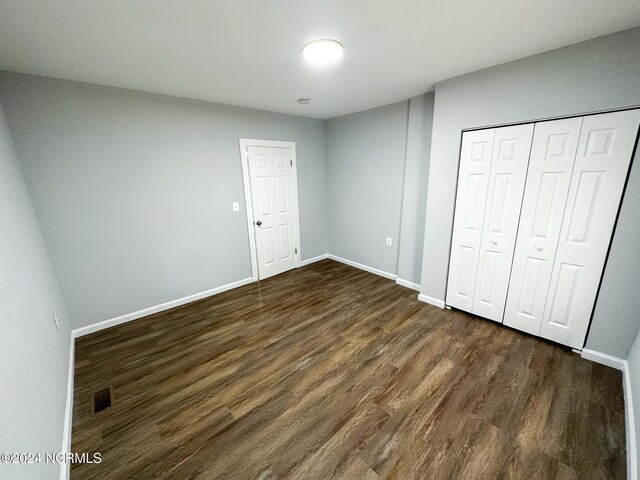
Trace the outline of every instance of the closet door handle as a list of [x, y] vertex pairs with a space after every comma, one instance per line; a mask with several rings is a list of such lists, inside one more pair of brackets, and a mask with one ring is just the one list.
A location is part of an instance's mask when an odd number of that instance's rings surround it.
[[496, 241], [498, 240], [492, 239], [490, 241], [492, 245], [497, 245], [498, 242]]
[[544, 248], [540, 245], [535, 245], [534, 249], [535, 248], [538, 252], [541, 252], [543, 249]]

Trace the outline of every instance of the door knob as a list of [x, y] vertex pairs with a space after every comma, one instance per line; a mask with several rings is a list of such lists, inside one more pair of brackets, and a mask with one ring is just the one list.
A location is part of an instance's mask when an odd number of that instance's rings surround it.
[[496, 241], [498, 240], [492, 239], [491, 240], [491, 244], [493, 245], [497, 245], [498, 242]]
[[257, 221], [256, 224], [259, 228], [262, 224], [262, 223], [261, 221]]
[[543, 249], [543, 247], [539, 245], [535, 245], [535, 247], [534, 247], [537, 251], [541, 252]]

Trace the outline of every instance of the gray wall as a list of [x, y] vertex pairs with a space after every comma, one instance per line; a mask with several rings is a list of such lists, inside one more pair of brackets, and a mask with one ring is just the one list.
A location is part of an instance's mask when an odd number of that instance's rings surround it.
[[[397, 271], [398, 252], [407, 126], [408, 103], [406, 101], [326, 121], [327, 187], [327, 204], [329, 253], [393, 274]], [[393, 247], [385, 246], [385, 237], [393, 237]]]
[[[238, 137], [296, 141], [297, 148], [302, 260], [326, 253], [326, 206], [324, 122], [317, 120], [35, 76], [4, 73], [0, 74], [0, 95], [35, 206], [74, 328], [167, 302], [251, 276]], [[241, 212], [232, 212], [231, 203], [240, 202]]]
[[[0, 452], [60, 452], [62, 447], [62, 434], [64, 425], [70, 340], [70, 331], [63, 303], [22, 174], [20, 170], [4, 116], [0, 105], [0, 306], [0, 423]], [[55, 464], [16, 465], [0, 463], [0, 478], [42, 479], [59, 477], [60, 467]], [[54, 313], [58, 316], [62, 328], [58, 332], [53, 321]]]
[[434, 93], [429, 93], [424, 95], [411, 98], [409, 102], [409, 112], [407, 130], [406, 153], [399, 250], [397, 274], [399, 278], [415, 284], [420, 284], [424, 238], [427, 191], [434, 99]]
[[[421, 289], [422, 294], [444, 300], [453, 216], [459, 147], [462, 129], [616, 108], [640, 104], [640, 27], [506, 64], [446, 81], [436, 85], [427, 206]], [[616, 312], [602, 308], [594, 319], [591, 330], [600, 332], [607, 337], [600, 343], [608, 354], [625, 358], [628, 352], [628, 339], [621, 343], [620, 338], [634, 338], [638, 327], [625, 324], [615, 324]], [[617, 274], [615, 264], [607, 265], [607, 281], [616, 283]], [[628, 208], [637, 212], [640, 207], [636, 197], [630, 199]], [[623, 246], [627, 242], [617, 242], [616, 248]], [[592, 337], [591, 333], [587, 346], [591, 348]], [[624, 256], [627, 252], [622, 251], [614, 254]]]

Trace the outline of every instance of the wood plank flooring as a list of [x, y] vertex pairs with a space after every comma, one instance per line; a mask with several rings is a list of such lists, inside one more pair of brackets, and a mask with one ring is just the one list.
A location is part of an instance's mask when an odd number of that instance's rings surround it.
[[[76, 340], [73, 452], [101, 452], [102, 464], [73, 465], [72, 479], [332, 479], [623, 479], [626, 474], [624, 414], [620, 372], [584, 360], [564, 348], [460, 312], [439, 309], [417, 301], [415, 293], [389, 280], [327, 260], [273, 278]], [[111, 386], [114, 406], [94, 415], [92, 408], [92, 392]]]

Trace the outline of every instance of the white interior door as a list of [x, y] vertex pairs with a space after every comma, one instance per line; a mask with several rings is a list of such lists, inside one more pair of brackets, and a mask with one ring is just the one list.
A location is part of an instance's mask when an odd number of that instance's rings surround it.
[[529, 158], [534, 127], [533, 123], [495, 129], [495, 135], [487, 198], [482, 229], [482, 239], [480, 244], [478, 268], [472, 312], [476, 314], [495, 321], [502, 322], [511, 268]]
[[635, 142], [640, 118], [640, 110], [627, 111], [584, 117], [566, 208], [544, 313], [540, 335], [556, 342], [576, 348], [582, 348], [596, 296]]
[[452, 240], [446, 303], [462, 310], [471, 311], [472, 306], [482, 228], [494, 140], [495, 129], [463, 132], [456, 201], [453, 235]]
[[574, 118], [537, 123], [535, 128], [520, 220], [503, 324], [535, 335], [539, 335], [556, 251], [561, 229], [583, 118]]
[[296, 267], [297, 247], [297, 216], [294, 210], [294, 192], [293, 155], [290, 149], [283, 148], [250, 146], [247, 148], [257, 257], [258, 275], [261, 280]]

